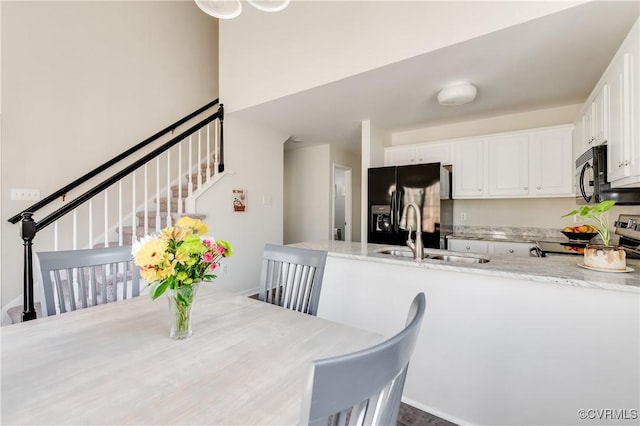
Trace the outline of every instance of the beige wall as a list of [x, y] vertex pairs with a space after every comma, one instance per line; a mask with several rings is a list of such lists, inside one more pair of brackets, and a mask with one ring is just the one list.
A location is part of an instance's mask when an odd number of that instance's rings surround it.
[[[361, 235], [360, 205], [361, 193], [361, 165], [360, 158], [357, 154], [332, 146], [330, 150], [331, 163], [344, 166], [351, 168], [352, 174], [352, 183], [351, 187], [352, 195], [351, 217], [352, 241], [360, 241]], [[333, 190], [330, 185], [330, 198]], [[333, 229], [333, 225], [330, 223], [331, 229]]]
[[284, 152], [284, 243], [288, 244], [305, 241], [314, 241], [331, 239], [333, 231], [332, 216], [332, 176], [334, 164], [350, 167], [352, 171], [352, 241], [360, 241], [360, 198], [361, 194], [360, 171], [360, 158], [354, 154], [336, 147], [325, 144], [288, 150]]
[[[77, 2], [2, 2], [2, 142], [1, 149], [2, 254], [2, 305], [8, 303], [22, 292], [22, 271], [21, 244], [18, 227], [7, 223], [7, 218], [29, 206], [28, 202], [9, 200], [9, 188], [36, 188], [45, 196], [116, 154], [138, 142], [218, 96], [217, 20], [202, 13], [192, 1], [106, 2], [81, 1]], [[45, 243], [36, 239], [36, 250]]]
[[[228, 240], [232, 245], [234, 253], [226, 262], [227, 272], [223, 275], [219, 275], [214, 284], [218, 287], [239, 293], [252, 294], [257, 292], [260, 273], [262, 253], [265, 243], [281, 244], [283, 233], [283, 144], [288, 136], [238, 120], [231, 114], [225, 117], [225, 159], [227, 175], [211, 189], [198, 199], [196, 211], [206, 214], [210, 232], [214, 237]], [[247, 207], [245, 212], [234, 212], [232, 208], [232, 189], [245, 189], [247, 196]]]
[[392, 137], [392, 146], [429, 142], [503, 132], [566, 124], [573, 124], [583, 104], [572, 104], [557, 107], [516, 113], [444, 125], [393, 132]]
[[276, 14], [264, 14], [247, 5], [240, 18], [220, 22], [220, 58], [221, 96], [231, 112], [298, 92], [415, 56], [569, 8], [584, 1], [546, 1], [488, 2], [466, 1], [299, 1], [292, 1], [287, 9]]
[[331, 168], [330, 161], [330, 146], [326, 144], [311, 147], [288, 150], [284, 152], [284, 244], [306, 241], [326, 240], [331, 238], [330, 203]]

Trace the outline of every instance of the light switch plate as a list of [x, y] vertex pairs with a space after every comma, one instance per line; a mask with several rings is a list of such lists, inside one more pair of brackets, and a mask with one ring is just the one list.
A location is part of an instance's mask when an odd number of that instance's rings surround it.
[[36, 201], [40, 200], [40, 189], [19, 189], [11, 188], [10, 191], [10, 200], [19, 200]]

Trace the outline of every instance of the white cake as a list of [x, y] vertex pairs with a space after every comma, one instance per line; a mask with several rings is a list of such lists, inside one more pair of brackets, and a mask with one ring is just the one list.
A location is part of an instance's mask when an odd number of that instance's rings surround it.
[[601, 269], [614, 270], [620, 270], [624, 271], [626, 268], [626, 252], [623, 250], [610, 247], [605, 248], [602, 246], [587, 246], [584, 251], [584, 264], [589, 267]]

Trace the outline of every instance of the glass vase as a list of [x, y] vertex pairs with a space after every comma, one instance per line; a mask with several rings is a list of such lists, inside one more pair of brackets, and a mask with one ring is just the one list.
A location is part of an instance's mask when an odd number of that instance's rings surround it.
[[189, 285], [185, 285], [179, 288], [166, 290], [170, 311], [171, 328], [170, 333], [170, 337], [175, 340], [181, 340], [189, 338], [192, 334], [191, 317], [192, 308], [199, 283]]

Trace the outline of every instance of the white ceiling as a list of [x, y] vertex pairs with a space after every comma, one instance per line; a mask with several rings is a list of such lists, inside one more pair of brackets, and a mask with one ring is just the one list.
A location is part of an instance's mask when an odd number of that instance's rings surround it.
[[[624, 38], [640, 14], [640, 1], [599, 1], [588, 3], [548, 16], [322, 86], [232, 113], [243, 119], [276, 129], [306, 143], [322, 143], [339, 144], [358, 152], [360, 144], [360, 121], [369, 119], [379, 128], [392, 132], [584, 102], [596, 84]], [[436, 102], [437, 92], [449, 83], [461, 80], [471, 81], [479, 89], [475, 102], [455, 107], [442, 107]]]

